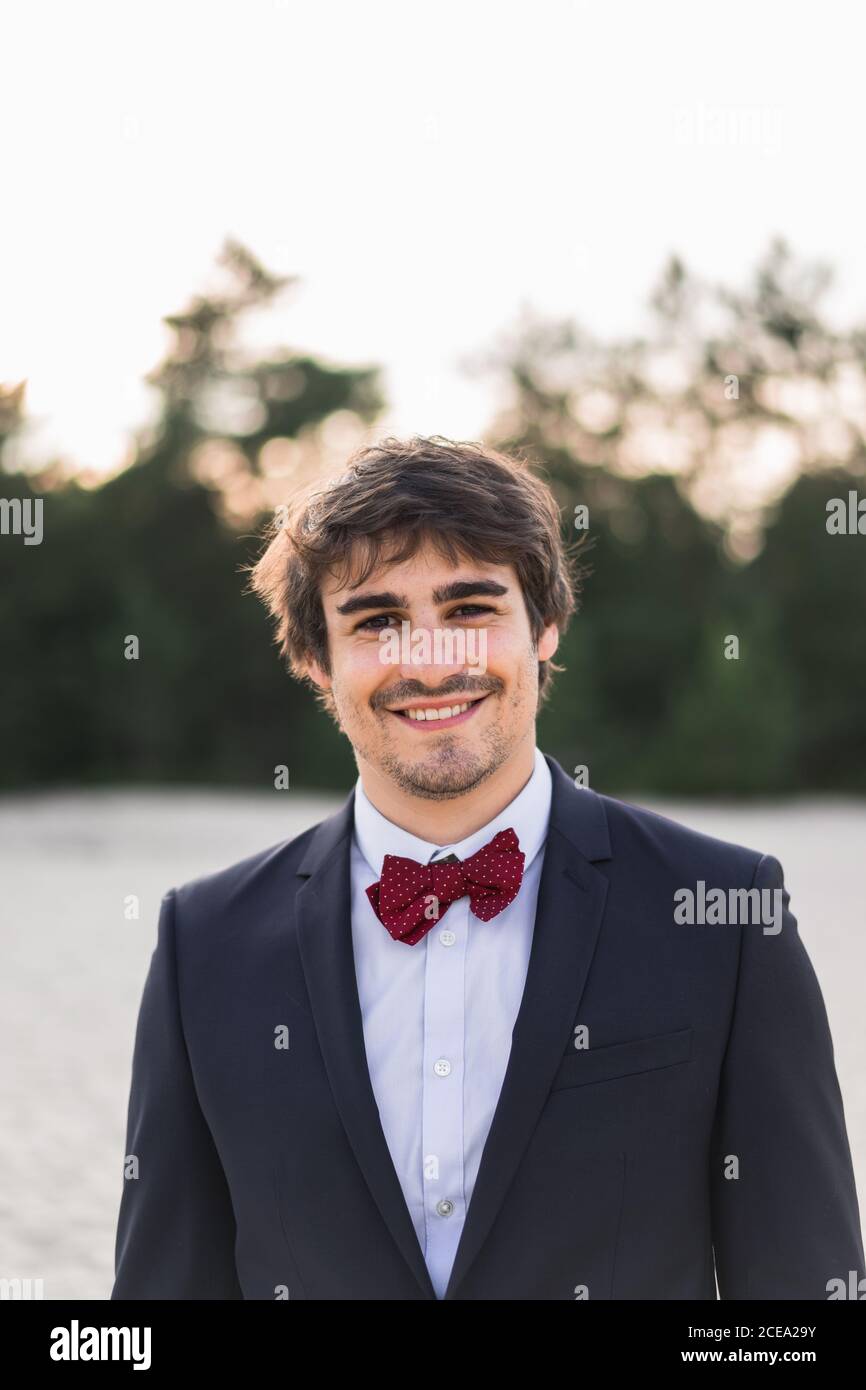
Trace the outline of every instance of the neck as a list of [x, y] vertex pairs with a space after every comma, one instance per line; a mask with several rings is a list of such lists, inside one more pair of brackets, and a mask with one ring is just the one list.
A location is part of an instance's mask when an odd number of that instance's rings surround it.
[[535, 730], [533, 725], [527, 736], [504, 763], [482, 782], [464, 793], [445, 800], [428, 799], [405, 790], [357, 754], [356, 758], [364, 791], [375, 808], [387, 819], [404, 830], [432, 844], [443, 846], [456, 843], [473, 834], [494, 819], [519, 793], [528, 782], [534, 770]]

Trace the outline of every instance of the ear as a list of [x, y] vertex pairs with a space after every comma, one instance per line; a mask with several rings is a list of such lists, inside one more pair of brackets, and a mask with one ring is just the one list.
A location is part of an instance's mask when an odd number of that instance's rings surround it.
[[306, 663], [305, 669], [306, 673], [315, 684], [322, 690], [330, 690], [332, 683], [331, 679], [316, 660], [311, 660]]
[[541, 635], [537, 645], [537, 656], [539, 661], [549, 660], [557, 650], [559, 639], [559, 631], [557, 625], [553, 624], [545, 629]]

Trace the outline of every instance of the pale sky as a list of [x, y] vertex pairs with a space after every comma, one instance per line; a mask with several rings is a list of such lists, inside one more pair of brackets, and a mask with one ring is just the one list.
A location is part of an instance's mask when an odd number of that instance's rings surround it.
[[81, 467], [117, 468], [131, 429], [149, 419], [154, 400], [141, 377], [159, 361], [169, 340], [160, 316], [180, 310], [212, 277], [215, 257], [227, 234], [242, 240], [272, 271], [301, 277], [269, 324], [269, 341], [344, 364], [381, 365], [392, 408], [382, 428], [479, 438], [496, 404], [493, 384], [467, 378], [462, 361], [491, 347], [526, 305], [539, 313], [573, 317], [602, 338], [640, 330], [649, 293], [671, 251], [711, 280], [741, 285], [773, 235], [784, 234], [797, 254], [831, 261], [838, 280], [828, 305], [840, 327], [866, 319], [866, 270], [863, 197], [864, 21], [849, 0], [813, 4], [728, 0], [727, 4], [466, 0], [297, 3], [284, 0], [20, 0], [4, 10], [4, 69], [0, 95], [3, 141], [0, 280], [0, 382], [28, 378], [27, 403], [37, 427], [26, 448], [34, 461], [57, 452]]

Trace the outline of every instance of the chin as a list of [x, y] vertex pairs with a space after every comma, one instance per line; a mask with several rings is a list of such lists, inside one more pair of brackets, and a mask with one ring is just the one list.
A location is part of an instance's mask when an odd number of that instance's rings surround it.
[[415, 794], [436, 799], [446, 799], [463, 795], [484, 781], [497, 767], [495, 760], [485, 760], [477, 751], [452, 746], [431, 751], [426, 758], [401, 765], [403, 785], [414, 790]]

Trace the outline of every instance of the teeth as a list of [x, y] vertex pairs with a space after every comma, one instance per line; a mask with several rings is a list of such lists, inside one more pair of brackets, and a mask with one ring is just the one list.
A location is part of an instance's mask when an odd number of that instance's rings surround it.
[[471, 701], [467, 703], [439, 709], [433, 709], [411, 708], [403, 711], [409, 718], [418, 721], [444, 719], [455, 716], [464, 712], [470, 707]]

